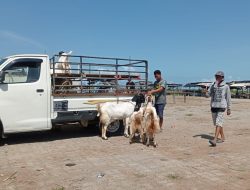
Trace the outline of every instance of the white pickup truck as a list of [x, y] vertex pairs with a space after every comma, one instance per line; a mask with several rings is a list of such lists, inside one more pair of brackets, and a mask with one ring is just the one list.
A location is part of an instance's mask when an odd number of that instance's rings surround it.
[[[23, 54], [21, 55], [14, 55], [0, 60], [0, 133], [2, 138], [6, 134], [13, 133], [34, 131], [47, 130], [52, 129], [53, 126], [59, 123], [79, 122], [83, 125], [87, 126], [89, 122], [94, 122], [98, 121], [97, 117], [96, 104], [108, 101], [128, 101], [137, 91], [147, 89], [148, 81], [148, 64], [146, 60], [137, 60], [113, 58], [82, 56], [76, 56], [65, 54], [54, 55], [50, 60], [48, 55], [32, 54]], [[125, 83], [129, 79], [137, 83]], [[59, 58], [63, 56], [66, 58], [64, 62]]]

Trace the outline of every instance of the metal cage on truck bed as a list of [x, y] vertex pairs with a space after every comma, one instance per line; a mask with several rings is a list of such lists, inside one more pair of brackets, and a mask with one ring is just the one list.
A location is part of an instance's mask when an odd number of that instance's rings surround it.
[[[139, 91], [144, 91], [148, 89], [148, 62], [145, 60], [125, 59], [117, 58], [97, 57], [87, 56], [63, 55], [54, 55], [50, 60], [51, 71], [52, 85], [52, 92], [54, 96], [97, 96], [108, 95], [112, 96], [125, 95], [130, 95], [138, 92]], [[64, 57], [63, 61], [60, 61], [62, 57]], [[131, 83], [127, 83], [130, 78]]]

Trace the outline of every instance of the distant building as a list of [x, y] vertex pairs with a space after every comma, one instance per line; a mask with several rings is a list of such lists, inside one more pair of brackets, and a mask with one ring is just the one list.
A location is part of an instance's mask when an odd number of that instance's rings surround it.
[[193, 83], [188, 83], [183, 86], [186, 88], [207, 88], [213, 83], [211, 82], [191, 82]]
[[[250, 80], [245, 80], [241, 81], [234, 81], [226, 83], [230, 86], [230, 88], [232, 93], [232, 97], [237, 98], [250, 98]], [[183, 86], [183, 91], [190, 94], [190, 95], [197, 96], [203, 96], [204, 92], [203, 90], [206, 89], [208, 89], [212, 82], [191, 82], [193, 83], [188, 83]]]
[[240, 88], [238, 89], [243, 88], [250, 88], [250, 80], [245, 80], [241, 81], [233, 81], [229, 83], [231, 89], [235, 89]]

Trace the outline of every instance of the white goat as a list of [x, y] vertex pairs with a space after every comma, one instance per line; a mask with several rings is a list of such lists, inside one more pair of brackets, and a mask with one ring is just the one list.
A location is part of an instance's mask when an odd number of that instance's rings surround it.
[[113, 122], [117, 120], [123, 120], [123, 124], [125, 125], [124, 134], [124, 136], [128, 137], [128, 129], [129, 125], [130, 117], [133, 114], [134, 110], [141, 106], [141, 104], [145, 102], [145, 99], [143, 94], [138, 94], [133, 97], [131, 101], [127, 102], [107, 102], [100, 104], [97, 105], [97, 109], [101, 127], [102, 129], [102, 138], [107, 141], [106, 130], [107, 132], [107, 127]]
[[[59, 52], [59, 57], [57, 62], [55, 64], [55, 73], [70, 74], [71, 72], [71, 68], [69, 62], [69, 58], [68, 56], [72, 54], [72, 51], [71, 51], [67, 53], [64, 52], [60, 53]], [[53, 69], [51, 70], [52, 72], [53, 74]]]
[[123, 120], [123, 124], [125, 125], [124, 134], [124, 136], [128, 137], [128, 131], [129, 119], [133, 112], [136, 104], [136, 103], [131, 101], [129, 102], [118, 102], [120, 103], [112, 102], [107, 102], [102, 104], [98, 104], [97, 106], [98, 114], [102, 131], [102, 137], [105, 141], [106, 140], [108, 139], [106, 135], [107, 127], [113, 122], [117, 120]]

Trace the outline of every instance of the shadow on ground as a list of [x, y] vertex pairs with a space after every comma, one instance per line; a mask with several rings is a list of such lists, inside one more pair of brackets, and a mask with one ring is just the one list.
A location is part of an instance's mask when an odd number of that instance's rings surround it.
[[209, 140], [213, 140], [215, 138], [213, 136], [206, 134], [200, 134], [192, 136], [195, 138], [198, 137]]
[[8, 135], [8, 138], [0, 140], [0, 146], [2, 146], [6, 144], [8, 145], [17, 144], [30, 143], [45, 142], [59, 140], [76, 138], [83, 137], [100, 136], [99, 127], [96, 126], [82, 127], [78, 125], [68, 125], [56, 130], [44, 131], [36, 132], [32, 132], [22, 133], [12, 134]]

